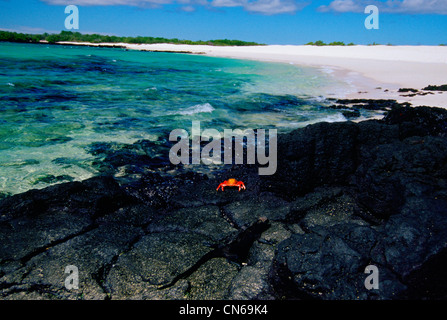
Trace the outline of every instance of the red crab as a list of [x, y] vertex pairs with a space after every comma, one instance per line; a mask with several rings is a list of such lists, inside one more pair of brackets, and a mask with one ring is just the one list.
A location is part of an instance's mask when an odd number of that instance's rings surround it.
[[220, 187], [224, 192], [224, 187], [238, 187], [240, 192], [241, 189], [247, 189], [242, 181], [237, 181], [236, 179], [232, 178], [231, 178], [219, 184], [219, 185], [216, 190], [218, 191]]

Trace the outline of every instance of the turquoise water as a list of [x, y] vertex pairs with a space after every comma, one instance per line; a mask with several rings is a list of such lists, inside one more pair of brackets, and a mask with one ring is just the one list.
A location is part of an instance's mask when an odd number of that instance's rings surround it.
[[124, 150], [138, 141], [152, 141], [155, 146], [166, 140], [170, 131], [176, 128], [191, 129], [191, 120], [200, 120], [202, 128], [214, 128], [221, 131], [225, 128], [276, 128], [280, 131], [286, 131], [321, 121], [346, 121], [338, 111], [327, 108], [321, 95], [329, 88], [342, 85], [319, 70], [283, 64], [218, 58], [193, 55], [131, 51], [123, 49], [0, 43], [0, 191], [4, 196], [65, 181], [82, 180], [100, 173], [104, 154], [97, 146]]

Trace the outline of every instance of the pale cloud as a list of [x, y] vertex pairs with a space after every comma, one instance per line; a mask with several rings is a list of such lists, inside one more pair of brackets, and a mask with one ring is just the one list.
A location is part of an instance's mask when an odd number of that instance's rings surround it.
[[248, 3], [245, 9], [248, 11], [256, 12], [264, 14], [274, 14], [289, 13], [293, 13], [299, 10], [301, 10], [305, 7], [311, 3], [308, 1], [304, 1], [282, 0], [259, 0]]
[[170, 0], [40, 0], [46, 3], [52, 5], [68, 5], [91, 6], [116, 6], [120, 5], [133, 6], [144, 7], [153, 6], [157, 6], [174, 3], [176, 1]]
[[214, 0], [210, 2], [210, 5], [214, 7], [232, 7], [245, 6], [248, 2], [249, 1], [241, 0]]
[[369, 5], [375, 5], [379, 8], [380, 12], [387, 13], [419, 14], [447, 14], [447, 0], [388, 0], [384, 1], [372, 0], [335, 0], [326, 6], [321, 6], [317, 9], [322, 12], [341, 12], [339, 13], [348, 12], [364, 12], [365, 7]]
[[[120, 5], [133, 6], [145, 8], [151, 8], [162, 7], [163, 5], [176, 4], [180, 6], [185, 11], [192, 11], [197, 7], [201, 6], [209, 8], [220, 8], [239, 7], [249, 12], [254, 13], [268, 15], [294, 13], [301, 10], [310, 4], [314, 0], [40, 0], [48, 4], [55, 5], [68, 5], [72, 4], [82, 6], [105, 6]], [[342, 0], [333, 0], [327, 5], [320, 6], [317, 10], [321, 12], [364, 12], [365, 7], [369, 5], [375, 5], [384, 13], [425, 14], [447, 14], [447, 0]]]
[[329, 5], [325, 6], [325, 5], [319, 7], [318, 10], [322, 12], [334, 11], [337, 12], [359, 12], [366, 7], [364, 6], [359, 3], [361, 1], [345, 0], [334, 0], [336, 1], [332, 1]]
[[48, 4], [55, 5], [68, 5], [70, 4], [82, 6], [103, 6], [122, 5], [142, 7], [158, 7], [169, 4], [176, 4], [183, 5], [181, 10], [188, 11], [194, 11], [195, 6], [200, 6], [220, 8], [229, 7], [240, 7], [249, 12], [268, 15], [288, 13], [294, 13], [299, 10], [310, 4], [311, 0], [40, 0]]
[[270, 15], [286, 13], [294, 13], [297, 11], [302, 9], [310, 3], [310, 1], [281, 0], [256, 0], [252, 1], [246, 0], [212, 0], [210, 3], [211, 6], [216, 7], [241, 7], [247, 11], [261, 14]]
[[181, 10], [187, 12], [191, 12], [195, 11], [195, 7], [190, 5], [186, 5], [188, 6], [183, 6], [182, 5]]

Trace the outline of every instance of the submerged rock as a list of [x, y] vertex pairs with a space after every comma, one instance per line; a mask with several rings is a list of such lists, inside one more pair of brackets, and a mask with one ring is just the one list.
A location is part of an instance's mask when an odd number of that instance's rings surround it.
[[431, 91], [447, 91], [447, 84], [443, 84], [445, 85], [430, 85], [422, 89], [422, 90]]

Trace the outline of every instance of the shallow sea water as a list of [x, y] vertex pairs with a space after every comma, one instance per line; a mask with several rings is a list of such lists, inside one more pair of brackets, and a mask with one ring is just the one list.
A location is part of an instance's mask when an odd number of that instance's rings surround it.
[[142, 140], [155, 142], [166, 141], [171, 130], [181, 128], [190, 131], [192, 121], [200, 120], [202, 129], [261, 129], [276, 128], [281, 133], [321, 121], [347, 121], [339, 111], [329, 108], [324, 96], [332, 87], [342, 91], [347, 84], [337, 81], [321, 70], [280, 63], [270, 63], [181, 54], [144, 52], [113, 48], [98, 48], [36, 44], [0, 43], [0, 195], [13, 194], [62, 182], [86, 179], [100, 173], [98, 164], [101, 160], [95, 147], [99, 144], [124, 148]]

